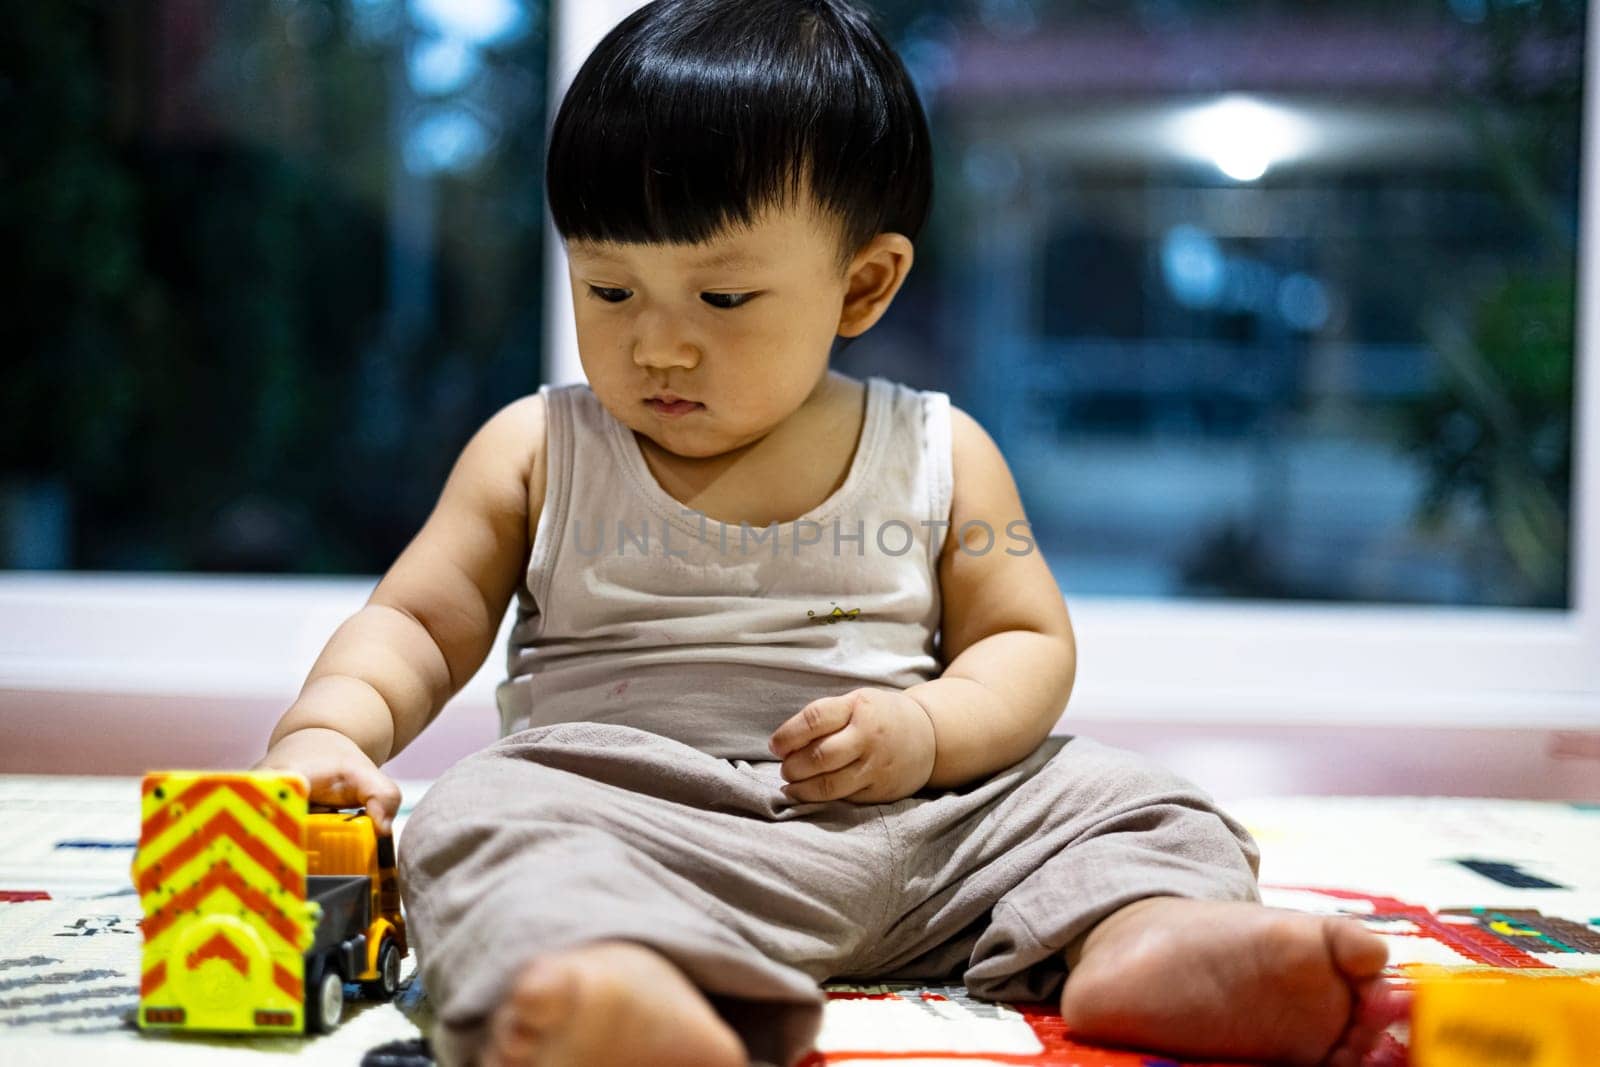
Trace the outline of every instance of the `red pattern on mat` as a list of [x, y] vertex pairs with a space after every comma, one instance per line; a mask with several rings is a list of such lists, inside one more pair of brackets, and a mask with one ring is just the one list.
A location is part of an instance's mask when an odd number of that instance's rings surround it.
[[[1155, 1054], [1103, 1048], [1073, 1041], [1055, 1005], [1044, 1003], [1008, 1004], [1023, 1016], [1044, 1048], [1040, 1053], [953, 1052], [934, 1049], [883, 1051], [834, 1050], [809, 1056], [799, 1067], [820, 1067], [850, 1061], [893, 1062], [926, 1059], [1017, 1065], [1024, 1067], [1229, 1067], [1214, 1061], [1191, 1061]], [[1298, 886], [1272, 886], [1279, 889], [1310, 893], [1368, 906], [1371, 910], [1352, 908], [1349, 914], [1380, 930], [1383, 923], [1403, 920], [1415, 925], [1419, 933], [1402, 935], [1428, 938], [1441, 943], [1475, 965], [1516, 970], [1550, 969], [1552, 965], [1493, 932], [1482, 920], [1476, 924], [1446, 921], [1430, 909], [1391, 897], [1345, 890]], [[1405, 1062], [1405, 1048], [1392, 1034], [1385, 1034], [1368, 1062]], [[828, 992], [829, 999], [889, 1000], [900, 994], [845, 992]], [[1402, 987], [1407, 984], [1404, 971], [1393, 967], [1388, 974]], [[922, 996], [944, 999], [926, 992]]]
[[[1023, 1016], [1044, 1048], [1042, 1052], [1029, 1054], [986, 1052], [952, 1052], [935, 1049], [883, 1051], [863, 1051], [833, 1050], [826, 1053], [814, 1053], [801, 1062], [797, 1067], [822, 1067], [847, 1061], [874, 1061], [888, 1063], [899, 1061], [927, 1059], [1013, 1065], [1024, 1067], [1237, 1067], [1217, 1061], [1191, 1061], [1174, 1059], [1156, 1054], [1103, 1048], [1072, 1040], [1055, 1004], [1022, 1002], [1007, 1004]], [[829, 992], [828, 999], [875, 1000], [900, 999], [900, 994], [882, 993]], [[922, 994], [926, 997], [945, 999], [934, 994]]]
[[1406, 920], [1416, 925], [1422, 932], [1413, 936], [1426, 937], [1439, 942], [1467, 959], [1484, 966], [1512, 969], [1550, 969], [1551, 965], [1485, 928], [1481, 923], [1474, 925], [1447, 922], [1425, 907], [1405, 903], [1395, 898], [1343, 890], [1308, 887], [1274, 886], [1280, 888], [1317, 894], [1342, 900], [1358, 901], [1372, 905], [1372, 914], [1351, 913], [1356, 917], [1379, 923], [1386, 920]]

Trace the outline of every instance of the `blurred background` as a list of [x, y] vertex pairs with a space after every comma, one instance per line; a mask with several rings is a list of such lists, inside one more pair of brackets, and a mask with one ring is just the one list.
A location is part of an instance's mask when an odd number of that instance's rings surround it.
[[0, 413], [0, 558], [7, 568], [227, 572], [380, 573], [426, 516], [459, 447], [491, 411], [539, 384], [546, 12], [513, 0], [309, 0], [66, 0], [44, 4], [7, 0], [0, 158], [7, 162], [0, 225], [9, 313], [0, 328], [10, 361]]
[[[937, 192], [912, 278], [883, 322], [837, 357], [839, 369], [946, 391], [999, 441], [1078, 625], [1083, 668], [1067, 719], [1187, 772], [1219, 793], [1393, 791], [1600, 797], [1600, 576], [1573, 532], [1600, 529], [1580, 485], [1599, 486], [1575, 412], [1600, 407], [1576, 360], [1587, 11], [1578, 0], [878, 0], [868, 4], [913, 74], [934, 130]], [[546, 122], [576, 64], [634, 0], [0, 0], [0, 276], [9, 309], [0, 324], [0, 768], [128, 772], [159, 764], [176, 736], [194, 763], [251, 760], [322, 645], [425, 519], [459, 447], [494, 410], [546, 382], [577, 379], [560, 249], [549, 234], [541, 180]], [[395, 773], [427, 776], [491, 738], [498, 652]]]
[[[1061, 586], [1070, 593], [1560, 608], [1568, 606], [1576, 250], [1584, 5], [1576, 0], [881, 0], [874, 6], [922, 91], [938, 150], [936, 208], [911, 281], [885, 322], [839, 358], [840, 369], [946, 390], [1000, 440]], [[490, 412], [550, 377], [542, 356], [545, 227], [541, 179], [551, 8], [537, 0], [8, 0], [2, 137], [6, 384], [0, 404], [0, 565], [12, 569], [380, 574], [424, 518], [459, 447]]]

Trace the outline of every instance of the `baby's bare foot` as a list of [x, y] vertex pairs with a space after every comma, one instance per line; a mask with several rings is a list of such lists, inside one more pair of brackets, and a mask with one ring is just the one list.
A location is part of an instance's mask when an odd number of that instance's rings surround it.
[[746, 1067], [748, 1060], [740, 1039], [675, 965], [645, 945], [624, 941], [594, 942], [536, 958], [521, 970], [491, 1021], [482, 1067], [605, 1067], [646, 1064], [668, 1067]]
[[1390, 989], [1380, 976], [1388, 954], [1383, 940], [1353, 920], [1299, 913], [1245, 902], [1211, 902], [1158, 896], [1139, 901], [1103, 920], [1067, 957], [1069, 972], [1060, 1007], [1071, 1031], [1088, 1039], [1187, 1056], [1253, 1060], [1334, 1067], [1358, 1067], [1393, 1017]]

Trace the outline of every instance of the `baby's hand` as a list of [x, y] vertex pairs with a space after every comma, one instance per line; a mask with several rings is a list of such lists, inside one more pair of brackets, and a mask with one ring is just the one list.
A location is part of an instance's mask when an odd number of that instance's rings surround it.
[[803, 803], [843, 799], [859, 802], [890, 802], [914, 794], [927, 784], [935, 765], [935, 732], [931, 718], [919, 703], [901, 691], [861, 687], [846, 694], [814, 700], [775, 731], [768, 746], [782, 762], [781, 774], [790, 784], [783, 787], [786, 795]]
[[305, 728], [283, 736], [251, 770], [286, 770], [301, 774], [309, 781], [309, 802], [336, 808], [364, 807], [379, 832], [389, 832], [400, 805], [401, 793], [399, 787], [377, 767], [355, 741], [335, 730], [322, 728]]

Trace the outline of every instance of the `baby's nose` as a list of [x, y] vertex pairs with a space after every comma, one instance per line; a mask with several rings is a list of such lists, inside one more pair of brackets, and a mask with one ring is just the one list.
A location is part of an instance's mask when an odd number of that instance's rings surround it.
[[670, 367], [691, 368], [699, 362], [700, 351], [682, 320], [657, 307], [643, 308], [634, 320], [633, 357], [635, 364], [643, 368], [666, 368]]
[[633, 358], [636, 365], [645, 368], [680, 368], [691, 369], [698, 364], [700, 357], [699, 349], [689, 341], [668, 336], [641, 336], [633, 345]]

